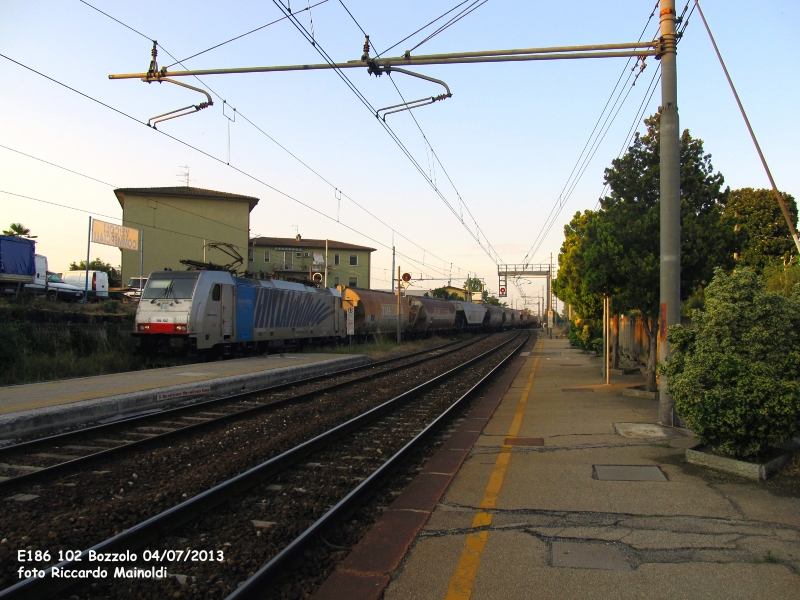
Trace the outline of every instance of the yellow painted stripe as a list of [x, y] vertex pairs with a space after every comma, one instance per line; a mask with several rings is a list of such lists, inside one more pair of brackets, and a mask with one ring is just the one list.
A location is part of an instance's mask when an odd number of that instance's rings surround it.
[[[446, 600], [468, 600], [471, 596], [480, 563], [480, 558], [488, 538], [488, 530], [474, 531], [468, 535], [456, 571], [449, 584]], [[492, 513], [487, 511], [496, 507], [497, 499], [503, 484], [511, 459], [511, 446], [503, 444], [484, 491], [483, 497], [472, 523], [472, 529], [490, 526], [492, 521]], [[517, 437], [521, 427], [525, 408], [530, 394], [539, 360], [538, 355], [532, 364], [526, 385], [522, 393], [510, 427], [506, 437]], [[544, 339], [540, 339], [537, 351], [541, 350]]]

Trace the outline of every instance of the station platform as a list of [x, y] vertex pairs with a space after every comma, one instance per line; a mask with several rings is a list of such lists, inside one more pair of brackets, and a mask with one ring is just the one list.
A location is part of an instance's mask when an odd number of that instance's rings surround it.
[[101, 421], [162, 408], [185, 401], [212, 398], [298, 380], [367, 364], [373, 359], [362, 355], [342, 355], [318, 353], [288, 354], [210, 362], [172, 367], [4, 387], [0, 388], [0, 440], [44, 433], [84, 423]]
[[657, 402], [621, 395], [624, 388], [642, 383], [638, 376], [612, 376], [611, 385], [603, 384], [600, 359], [569, 348], [566, 339], [540, 339], [530, 344], [473, 410], [316, 593], [317, 599], [382, 598], [389, 600], [437, 599], [620, 598], [676, 599], [681, 598], [798, 598], [800, 593], [800, 499], [774, 495], [759, 485], [683, 463], [684, 450], [697, 444], [689, 431], [657, 426]]

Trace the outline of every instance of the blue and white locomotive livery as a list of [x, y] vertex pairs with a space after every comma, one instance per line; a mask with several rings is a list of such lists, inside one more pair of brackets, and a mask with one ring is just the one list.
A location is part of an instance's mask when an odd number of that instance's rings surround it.
[[341, 293], [336, 289], [319, 289], [298, 283], [275, 280], [259, 280], [236, 277], [225, 271], [196, 270], [155, 272], [150, 275], [137, 311], [134, 334], [142, 351], [147, 354], [164, 353], [176, 351], [192, 355], [201, 355], [211, 353], [230, 354], [232, 350], [247, 353], [261, 352], [291, 340], [315, 340], [321, 342], [344, 335], [344, 316], [341, 306]]

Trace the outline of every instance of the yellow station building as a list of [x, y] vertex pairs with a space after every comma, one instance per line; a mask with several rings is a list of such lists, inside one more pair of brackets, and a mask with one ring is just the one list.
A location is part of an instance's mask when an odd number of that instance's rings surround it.
[[[258, 198], [218, 191], [186, 186], [137, 188], [122, 188], [113, 190], [123, 210], [123, 225], [143, 231], [143, 273], [146, 278], [150, 272], [167, 268], [175, 270], [185, 270], [186, 266], [180, 263], [181, 259], [228, 264], [232, 259], [216, 249], [203, 249], [207, 243], [212, 242], [233, 244], [246, 262], [249, 236], [249, 214], [260, 200]], [[126, 283], [133, 277], [138, 277], [140, 270], [140, 252], [122, 249], [122, 282]]]
[[373, 248], [327, 239], [327, 261], [325, 260], [326, 240], [314, 239], [304, 239], [298, 235], [294, 238], [258, 237], [252, 239], [249, 253], [248, 270], [257, 275], [267, 275], [280, 279], [313, 279], [315, 273], [324, 279], [327, 264], [327, 283], [329, 287], [340, 285], [369, 289], [371, 285], [370, 273]]

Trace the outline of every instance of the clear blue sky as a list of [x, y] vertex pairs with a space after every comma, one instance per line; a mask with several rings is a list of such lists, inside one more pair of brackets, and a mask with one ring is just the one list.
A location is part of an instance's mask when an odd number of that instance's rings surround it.
[[[447, 81], [454, 98], [414, 111], [419, 123], [482, 231], [505, 263], [521, 262], [556, 201], [623, 67], [623, 59], [423, 67], [418, 71]], [[363, 234], [391, 247], [393, 232], [343, 197], [338, 219], [359, 234], [335, 222], [338, 205], [334, 189], [241, 118], [231, 125], [230, 163], [332, 218], [334, 222], [212, 159], [0, 58], [0, 143], [120, 187], [179, 186], [180, 165], [190, 165], [192, 185], [261, 197], [251, 219], [254, 234], [289, 237], [298, 229], [302, 236], [376, 245]], [[437, 277], [452, 267], [453, 282], [460, 285], [467, 273], [479, 274], [497, 292], [495, 265], [365, 108], [332, 71], [209, 76], [204, 82], [328, 181], [426, 251], [395, 235], [398, 250], [415, 260], [401, 259], [402, 269]], [[78, 1], [7, 0], [0, 5], [0, 52], [144, 121], [153, 116], [203, 99], [197, 93], [171, 86], [107, 80], [108, 73], [145, 71], [150, 58], [150, 42]], [[800, 122], [794, 115], [800, 78], [791, 43], [800, 21], [800, 5], [795, 0], [755, 3], [707, 1], [703, 6], [780, 188], [796, 196], [800, 193], [796, 148]], [[414, 52], [423, 53], [636, 41], [653, 7], [653, 2], [624, 0], [602, 5], [582, 0], [555, 3], [491, 1]], [[768, 185], [699, 17], [696, 12], [678, 49], [680, 125], [699, 137], [731, 188]], [[94, 4], [182, 58], [281, 16], [273, 2], [112, 2], [97, 0]], [[102, 215], [122, 215], [111, 186], [85, 179], [0, 148], [0, 190], [64, 204]], [[0, 193], [0, 225], [19, 220], [38, 234], [38, 247], [58, 272], [85, 255], [88, 215]], [[602, 188], [602, 172], [619, 153], [657, 63], [651, 59], [533, 261], [545, 262], [560, 249], [564, 225], [575, 211], [594, 207]], [[319, 62], [319, 56], [290, 23], [284, 21], [187, 62], [191, 69]], [[456, 0], [391, 2], [345, 1], [378, 50], [386, 48], [456, 4]], [[311, 10], [316, 40], [337, 62], [360, 58], [364, 37], [337, 0], [331, 0]], [[217, 100], [211, 109], [163, 124], [160, 129], [226, 162], [228, 158], [228, 123]], [[428, 149], [408, 112], [388, 117], [390, 125], [457, 211], [459, 200], [439, 165], [430, 170]], [[400, 101], [388, 77], [372, 78], [362, 69], [347, 74], [376, 108]], [[408, 100], [438, 93], [438, 87], [397, 74], [393, 78]], [[380, 245], [374, 256], [373, 287], [388, 287], [391, 253]], [[92, 253], [117, 265], [118, 250], [94, 244]], [[390, 53], [395, 56], [423, 37], [419, 34]], [[646, 114], [655, 112], [661, 94], [657, 91]], [[538, 295], [540, 280], [522, 288]], [[308, 10], [298, 18], [310, 29]], [[657, 26], [655, 17], [647, 31], [651, 37]], [[161, 54], [160, 65], [173, 62]]]

